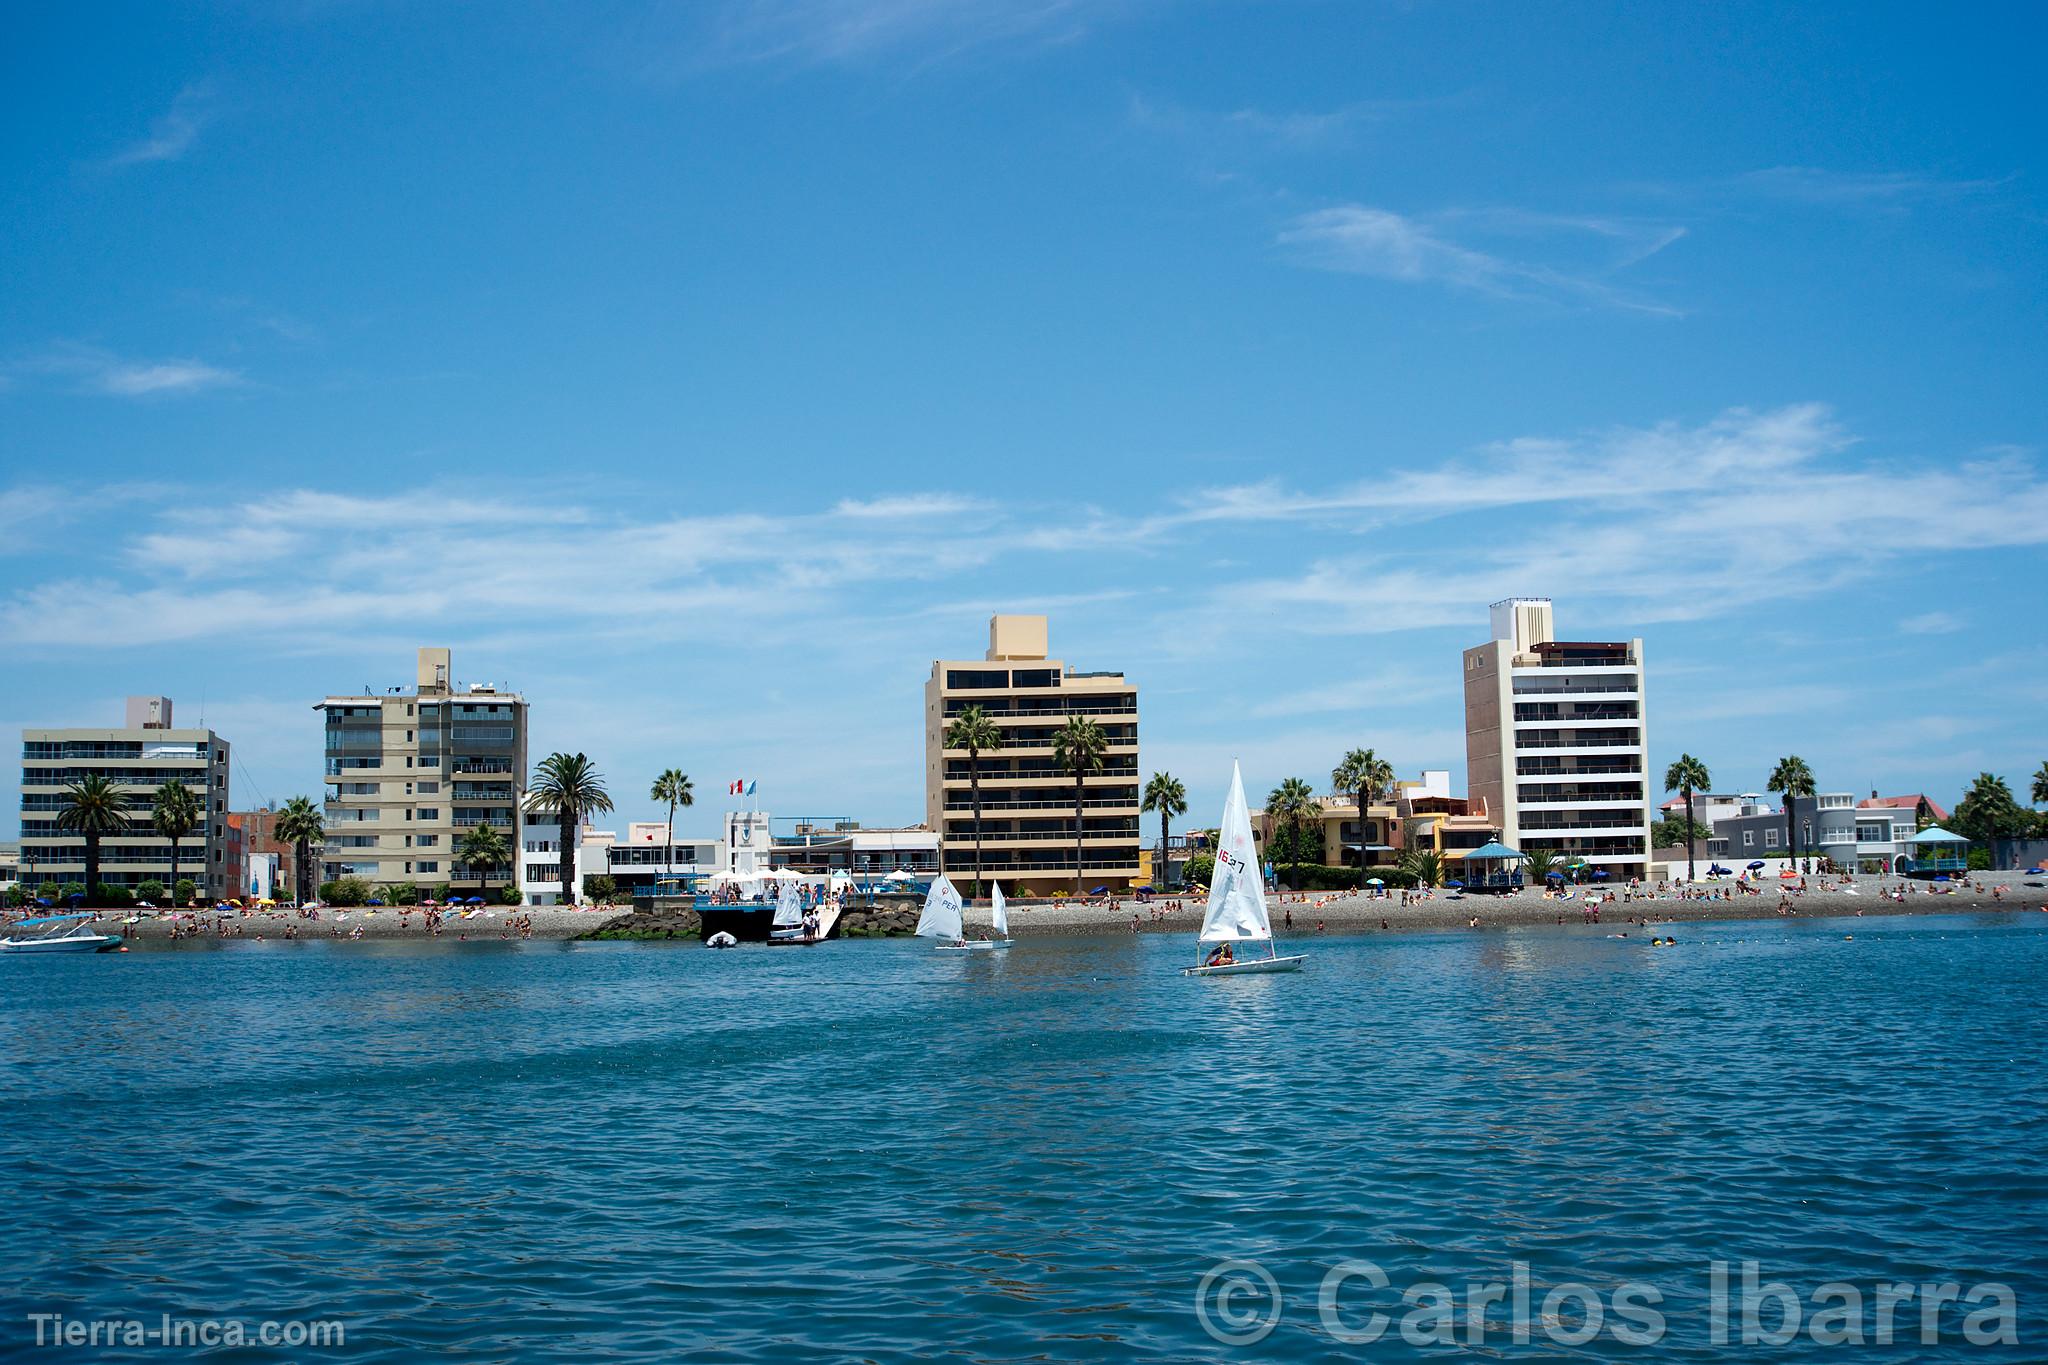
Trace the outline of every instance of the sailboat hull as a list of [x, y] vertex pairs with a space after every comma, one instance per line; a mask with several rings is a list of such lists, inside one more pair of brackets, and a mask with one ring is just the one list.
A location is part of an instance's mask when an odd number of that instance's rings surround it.
[[938, 951], [982, 951], [1008, 948], [1013, 940], [1003, 939], [1001, 940], [972, 940], [955, 943], [942, 943], [936, 946]]
[[1306, 955], [1257, 959], [1214, 965], [1196, 965], [1183, 968], [1184, 975], [1199, 976], [1218, 976], [1274, 973], [1299, 971], [1306, 960]]

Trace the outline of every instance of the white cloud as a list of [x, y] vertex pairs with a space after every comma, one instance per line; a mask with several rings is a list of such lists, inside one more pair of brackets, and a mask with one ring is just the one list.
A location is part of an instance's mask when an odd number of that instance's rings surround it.
[[[1511, 299], [1597, 305], [1675, 317], [1677, 309], [1624, 292], [1608, 282], [1605, 276], [1639, 262], [1683, 236], [1681, 228], [1621, 224], [1613, 220], [1507, 211], [1446, 213], [1431, 222], [1371, 206], [1350, 204], [1310, 211], [1292, 218], [1277, 235], [1277, 244], [1305, 267], [1403, 282], [1435, 284]], [[1453, 239], [1446, 228], [1461, 221], [1468, 225], [1523, 236], [1594, 238], [1620, 247], [1612, 259], [1584, 264], [1552, 264], [1509, 257]]]
[[859, 65], [891, 60], [929, 67], [981, 52], [1040, 48], [1075, 41], [1129, 6], [1113, 0], [901, 0], [706, 0], [705, 4], [677, 7], [673, 18], [659, 15], [642, 23], [631, 37], [639, 51], [628, 58], [642, 69], [664, 76], [706, 67], [765, 64], [800, 66]]
[[1917, 634], [1934, 634], [1951, 633], [1962, 629], [1964, 623], [1950, 612], [1934, 611], [1906, 618], [1898, 623], [1898, 628], [1906, 633]]
[[194, 392], [240, 383], [242, 377], [234, 372], [193, 360], [178, 360], [154, 363], [113, 365], [99, 372], [92, 381], [100, 391], [111, 395], [131, 397]]
[[2009, 183], [2011, 178], [1954, 179], [1909, 172], [1848, 172], [1809, 166], [1777, 166], [1746, 173], [1721, 183], [1726, 188], [1750, 195], [1819, 205], [1900, 207], [1915, 201], [1958, 198], [1992, 192]]
[[201, 83], [184, 88], [174, 100], [169, 110], [154, 122], [147, 137], [114, 154], [107, 164], [118, 166], [179, 160], [190, 150], [213, 117], [214, 109], [210, 89]]

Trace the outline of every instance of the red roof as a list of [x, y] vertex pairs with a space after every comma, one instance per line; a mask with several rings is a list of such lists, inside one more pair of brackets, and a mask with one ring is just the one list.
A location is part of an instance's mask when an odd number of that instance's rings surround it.
[[1923, 794], [1884, 797], [1875, 797], [1859, 802], [1859, 808], [1869, 809], [1880, 808], [1917, 810], [1920, 804], [1925, 802], [1936, 823], [1946, 822], [1951, 815], [1937, 802]]

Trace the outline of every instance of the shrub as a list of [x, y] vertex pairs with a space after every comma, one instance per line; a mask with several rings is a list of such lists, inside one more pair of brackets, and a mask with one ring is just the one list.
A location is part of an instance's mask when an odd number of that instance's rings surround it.
[[617, 882], [612, 876], [600, 874], [586, 879], [583, 888], [584, 900], [603, 904], [617, 893]]
[[498, 891], [498, 897], [501, 903], [508, 906], [515, 906], [523, 903], [523, 894], [518, 886], [509, 884]]
[[452, 889], [449, 884], [444, 883], [437, 886], [422, 888], [437, 902], [445, 904], [450, 897]]
[[159, 879], [147, 879], [138, 884], [135, 889], [135, 896], [140, 900], [145, 900], [158, 905], [163, 903], [165, 896], [165, 884]]
[[[1300, 884], [1296, 886], [1292, 880], [1296, 870], [1290, 866], [1275, 867], [1276, 879], [1290, 890], [1315, 891], [1354, 891], [1359, 887], [1360, 873], [1356, 866], [1334, 866], [1323, 864], [1304, 864], [1299, 868]], [[1418, 880], [1413, 873], [1396, 867], [1377, 865], [1367, 868], [1367, 878], [1378, 877], [1389, 887], [1413, 887]]]
[[103, 883], [99, 885], [88, 899], [87, 903], [100, 908], [122, 909], [132, 907], [135, 896], [127, 887], [118, 885], [108, 885]]
[[1212, 881], [1214, 869], [1214, 855], [1209, 853], [1195, 853], [1188, 857], [1180, 868], [1180, 879], [1183, 886], [1194, 884], [1207, 885]]
[[175, 885], [175, 902], [179, 905], [189, 905], [197, 895], [197, 884], [192, 878], [180, 878]]
[[356, 877], [345, 877], [323, 886], [321, 899], [337, 906], [351, 907], [364, 905], [370, 897], [371, 889], [365, 881]]
[[421, 898], [420, 888], [412, 882], [405, 882], [386, 889], [381, 894], [388, 904], [409, 906], [418, 904]]
[[29, 889], [18, 882], [8, 887], [6, 894], [6, 903], [11, 908], [21, 908], [26, 905], [30, 897]]
[[74, 895], [83, 896], [86, 890], [84, 884], [76, 882], [65, 882], [58, 889], [56, 899], [65, 900]]

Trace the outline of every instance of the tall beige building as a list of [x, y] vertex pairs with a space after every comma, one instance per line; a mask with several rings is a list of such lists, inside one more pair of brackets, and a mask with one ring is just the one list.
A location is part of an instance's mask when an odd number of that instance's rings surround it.
[[178, 878], [191, 878], [200, 892], [210, 896], [233, 895], [237, 888], [226, 857], [230, 761], [229, 743], [210, 729], [173, 726], [173, 701], [165, 696], [127, 697], [124, 727], [96, 729], [26, 729], [22, 730], [21, 880], [30, 885], [84, 883], [85, 837], [56, 827], [68, 784], [99, 774], [122, 788], [128, 828], [101, 836], [100, 884], [130, 889], [147, 880], [171, 881], [171, 845], [151, 825], [151, 806], [160, 787], [175, 778], [194, 795], [201, 821], [179, 845]]
[[[452, 885], [458, 889], [495, 891], [515, 879], [527, 765], [528, 705], [522, 696], [484, 684], [456, 685], [447, 648], [419, 649], [415, 686], [354, 695], [330, 695], [317, 705], [325, 717], [326, 844], [319, 862], [321, 880], [352, 876], [377, 884]], [[462, 838], [477, 825], [496, 826], [508, 848], [507, 862], [482, 876], [458, 861]]]
[[1075, 889], [1075, 778], [1054, 762], [1053, 735], [1070, 716], [1087, 715], [1101, 725], [1109, 741], [1102, 771], [1087, 775], [1082, 820], [1083, 857], [1078, 880], [1083, 891], [1099, 886], [1126, 891], [1140, 877], [1138, 691], [1120, 672], [1081, 672], [1049, 656], [1047, 617], [998, 615], [991, 618], [988, 651], [982, 660], [934, 661], [926, 686], [926, 824], [940, 832], [940, 865], [962, 886], [975, 876], [975, 829], [967, 752], [945, 747], [945, 728], [967, 706], [981, 705], [1004, 737], [1001, 749], [980, 755], [982, 874], [1003, 883], [1007, 896], [1070, 893]]
[[1548, 850], [1561, 865], [1581, 860], [1619, 880], [1648, 874], [1650, 810], [1642, 641], [1558, 641], [1549, 599], [1515, 598], [1492, 604], [1490, 641], [1463, 653], [1469, 796], [1496, 819], [1504, 842], [1526, 855]]

